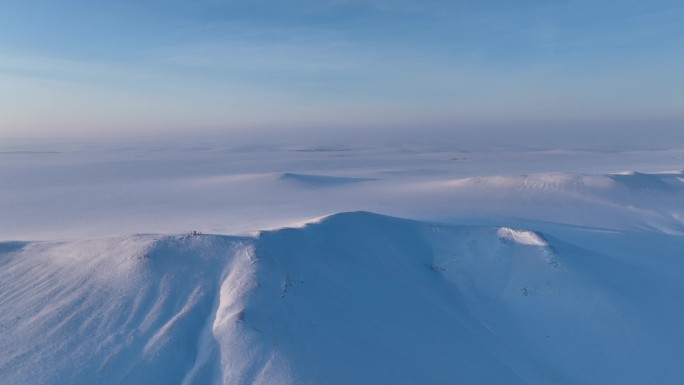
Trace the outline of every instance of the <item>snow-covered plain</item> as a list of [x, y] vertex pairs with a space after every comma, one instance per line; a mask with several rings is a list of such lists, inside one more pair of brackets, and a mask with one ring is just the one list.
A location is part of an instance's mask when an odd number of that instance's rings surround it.
[[299, 145], [161, 144], [16, 143], [0, 144], [0, 379], [7, 384], [622, 384], [676, 383], [684, 377], [684, 302], [684, 280], [684, 150], [679, 148], [615, 150], [577, 149], [477, 149], [458, 146]]

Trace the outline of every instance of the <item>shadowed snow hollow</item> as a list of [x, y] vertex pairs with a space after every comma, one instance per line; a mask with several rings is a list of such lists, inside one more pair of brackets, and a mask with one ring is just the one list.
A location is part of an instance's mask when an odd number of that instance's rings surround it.
[[375, 179], [367, 178], [333, 176], [317, 175], [313, 175], [290, 173], [284, 173], [279, 178], [279, 180], [295, 184], [306, 187], [316, 187], [320, 188], [364, 182], [372, 181]]
[[357, 212], [333, 215], [302, 227], [263, 232], [253, 238], [206, 235], [166, 237], [143, 236], [65, 243], [0, 243], [0, 376], [6, 384], [413, 384], [623, 384], [672, 383], [684, 375], [678, 361], [684, 352], [681, 345], [684, 311], [680, 300], [684, 287], [674, 271], [683, 267], [678, 254], [684, 243], [679, 237], [659, 235], [649, 243], [639, 234], [572, 229], [564, 240], [522, 229], [440, 225]]

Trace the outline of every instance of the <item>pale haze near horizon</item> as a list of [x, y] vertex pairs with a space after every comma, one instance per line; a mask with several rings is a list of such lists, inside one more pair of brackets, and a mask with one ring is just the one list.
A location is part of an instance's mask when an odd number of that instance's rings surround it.
[[0, 138], [147, 137], [194, 134], [215, 137], [294, 140], [378, 137], [421, 138], [427, 133], [457, 141], [465, 138], [476, 142], [530, 140], [589, 142], [615, 140], [661, 143], [680, 142], [684, 107], [684, 79], [680, 71], [684, 62], [684, 5], [673, 1], [635, 2], [528, 2], [366, 1], [293, 2], [185, 1], [118, 2], [94, 4], [79, 0], [56, 3], [44, 0], [29, 3], [11, 0], [0, 5]]

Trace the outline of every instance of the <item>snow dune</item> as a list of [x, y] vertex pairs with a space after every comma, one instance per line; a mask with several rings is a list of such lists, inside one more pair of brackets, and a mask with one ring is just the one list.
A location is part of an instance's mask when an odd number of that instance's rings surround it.
[[348, 384], [352, 383], [435, 384], [623, 384], [672, 383], [684, 377], [681, 365], [684, 311], [680, 300], [684, 287], [677, 273], [684, 265], [680, 255], [684, 242], [679, 236], [618, 231], [605, 232], [583, 227], [556, 227], [552, 235], [512, 227], [460, 226], [408, 220], [363, 212], [334, 214], [298, 228], [285, 228], [242, 237], [213, 235], [177, 236], [139, 235], [88, 241], [0, 243], [0, 377], [5, 384]]

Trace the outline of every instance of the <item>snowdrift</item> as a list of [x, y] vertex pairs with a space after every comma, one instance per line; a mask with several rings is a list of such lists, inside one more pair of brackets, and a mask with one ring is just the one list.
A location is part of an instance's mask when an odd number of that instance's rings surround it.
[[605, 232], [586, 228], [557, 228], [552, 235], [516, 228], [441, 225], [383, 216], [365, 212], [335, 214], [301, 227], [266, 231], [249, 238], [212, 235], [178, 236], [140, 235], [101, 240], [66, 242], [0, 242], [0, 377], [4, 384], [461, 384], [624, 384], [673, 383], [684, 377], [681, 365], [684, 313], [681, 302], [684, 286], [677, 274], [684, 265], [680, 255], [684, 242], [680, 237], [654, 233]]
[[684, 234], [684, 177], [681, 171], [654, 173], [643, 173], [631, 171], [614, 174], [587, 174], [562, 172], [533, 174], [484, 176], [427, 182], [417, 189], [428, 202], [438, 202], [433, 210], [440, 213], [429, 218], [447, 223], [457, 218], [476, 217], [495, 223], [500, 223], [510, 217], [525, 223], [536, 221], [630, 231], [648, 231]]

